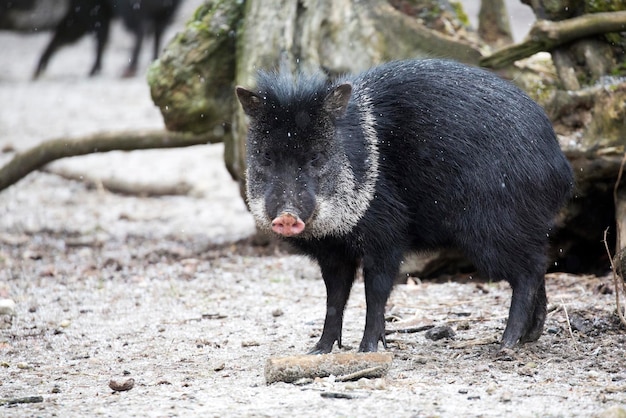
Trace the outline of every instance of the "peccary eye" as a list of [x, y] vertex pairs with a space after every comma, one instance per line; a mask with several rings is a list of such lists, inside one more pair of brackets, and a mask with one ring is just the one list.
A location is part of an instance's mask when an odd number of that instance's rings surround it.
[[260, 160], [260, 164], [264, 166], [270, 166], [272, 163], [272, 158], [269, 152], [268, 153], [267, 151], [263, 153]]

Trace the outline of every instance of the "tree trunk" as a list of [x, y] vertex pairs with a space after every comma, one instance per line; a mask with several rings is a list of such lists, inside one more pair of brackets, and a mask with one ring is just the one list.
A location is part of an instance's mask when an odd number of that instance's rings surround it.
[[504, 0], [482, 0], [478, 18], [479, 19], [478, 32], [482, 40], [494, 47], [502, 47], [512, 43], [513, 41], [509, 20], [509, 17]]
[[[416, 19], [401, 12], [393, 7], [385, 0], [320, 0], [314, 3], [302, 2], [295, 0], [252, 0], [246, 2], [244, 18], [237, 42], [237, 71], [235, 77], [235, 84], [251, 87], [255, 85], [255, 73], [259, 68], [269, 69], [276, 68], [282, 62], [293, 70], [318, 71], [322, 70], [331, 74], [360, 71], [380, 63], [395, 59], [423, 57], [440, 55], [470, 64], [477, 64], [481, 55], [477, 46], [466, 41], [456, 40], [424, 27]], [[233, 121], [233, 135], [225, 140], [225, 158], [229, 169], [239, 180], [244, 180], [246, 123], [244, 113], [238, 108]]]

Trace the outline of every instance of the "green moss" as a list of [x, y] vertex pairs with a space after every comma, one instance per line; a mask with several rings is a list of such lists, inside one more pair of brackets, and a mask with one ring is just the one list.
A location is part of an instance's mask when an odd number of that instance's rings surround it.
[[199, 133], [211, 131], [222, 126], [225, 120], [229, 120], [234, 99], [232, 92], [235, 70], [235, 34], [243, 14], [244, 3], [240, 0], [216, 0], [206, 2], [198, 8], [183, 30], [171, 42], [158, 60], [149, 69], [147, 76], [153, 100], [160, 109], [168, 129]]
[[454, 11], [456, 15], [458, 20], [466, 27], [470, 27], [470, 23], [469, 18], [464, 9], [461, 3], [456, 1], [452, 1], [454, 2], [450, 2], [450, 4]]
[[611, 12], [621, 11], [626, 10], [626, 0], [585, 0], [584, 9], [585, 13]]
[[620, 77], [626, 76], [626, 61], [623, 61], [619, 63], [611, 70], [611, 75], [616, 76], [622, 76]]

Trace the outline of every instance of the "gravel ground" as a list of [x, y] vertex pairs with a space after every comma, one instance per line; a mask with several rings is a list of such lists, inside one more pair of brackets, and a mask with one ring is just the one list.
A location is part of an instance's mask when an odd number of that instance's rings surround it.
[[[340, 383], [329, 377], [302, 385], [264, 383], [264, 365], [269, 357], [301, 354], [313, 346], [323, 326], [325, 293], [318, 268], [307, 259], [289, 254], [279, 247], [252, 247], [247, 240], [255, 228], [221, 160], [221, 144], [187, 149], [114, 153], [73, 158], [53, 164], [49, 171], [34, 173], [0, 194], [0, 301], [13, 301], [12, 314], [0, 314], [0, 406], [0, 416], [79, 416], [381, 416], [603, 416], [626, 410], [626, 336], [617, 322], [610, 278], [553, 274], [546, 278], [551, 311], [541, 340], [499, 356], [497, 340], [504, 329], [510, 295], [507, 283], [487, 283], [460, 277], [397, 286], [388, 305], [389, 330], [415, 330], [436, 326], [449, 327], [456, 336], [433, 341], [423, 331], [389, 334], [389, 350], [395, 358], [386, 378]], [[30, 73], [50, 34], [23, 35], [0, 32], [0, 144], [5, 151], [0, 162], [6, 161], [13, 153], [46, 139], [78, 136], [95, 132], [162, 127], [161, 117], [150, 101], [144, 78], [119, 79], [131, 42], [118, 25], [106, 55], [103, 75], [93, 79], [84, 78], [92, 61], [92, 40], [86, 39], [56, 55], [42, 80], [29, 82]], [[148, 198], [110, 193], [97, 179], [125, 178], [138, 184], [185, 183], [192, 189], [187, 195]], [[362, 333], [365, 304], [362, 283], [358, 281], [347, 308], [344, 329], [345, 351], [356, 351]], [[132, 379], [135, 387], [128, 391], [112, 391], [108, 382]], [[70, 180], [52, 173], [61, 171], [91, 178], [89, 182]], [[195, 2], [187, 0], [178, 26]], [[141, 63], [146, 69], [149, 52], [147, 47]], [[35, 403], [16, 402], [32, 396]]]

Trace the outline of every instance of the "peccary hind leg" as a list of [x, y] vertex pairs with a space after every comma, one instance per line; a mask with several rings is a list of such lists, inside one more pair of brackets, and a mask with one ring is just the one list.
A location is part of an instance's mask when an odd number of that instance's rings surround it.
[[502, 338], [502, 348], [510, 348], [518, 343], [523, 343], [537, 340], [541, 335], [546, 316], [546, 306], [547, 302], [545, 290], [545, 284], [543, 274], [521, 281], [512, 281], [513, 292], [507, 325]]
[[535, 297], [534, 309], [531, 323], [527, 331], [520, 339], [520, 343], [530, 342], [538, 340], [542, 333], [547, 313], [547, 300], [545, 288], [545, 281], [542, 276], [541, 284], [537, 290]]
[[319, 260], [320, 267], [327, 292], [327, 302], [325, 322], [322, 335], [316, 345], [308, 354], [321, 354], [330, 353], [336, 340], [339, 347], [342, 347], [341, 337], [344, 311], [356, 273], [358, 265], [358, 261], [331, 256], [332, 257], [325, 257]]

